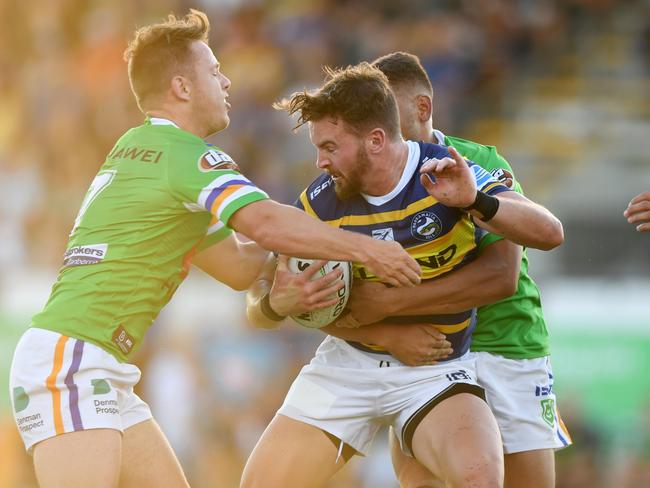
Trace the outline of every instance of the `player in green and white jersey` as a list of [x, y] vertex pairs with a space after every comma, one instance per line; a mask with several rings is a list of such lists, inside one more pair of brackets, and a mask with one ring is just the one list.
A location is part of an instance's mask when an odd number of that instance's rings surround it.
[[[46, 306], [20, 340], [13, 357], [10, 383], [16, 423], [28, 450], [33, 453], [37, 480], [42, 487], [184, 487], [188, 485], [177, 460], [145, 403], [132, 392], [141, 372], [129, 362], [142, 341], [145, 332], [184, 279], [196, 253], [205, 249], [195, 261], [215, 278], [240, 290], [249, 286], [268, 257], [268, 250], [305, 257], [358, 261], [372, 268], [384, 280], [399, 286], [419, 283], [419, 265], [396, 243], [384, 243], [353, 233], [336, 230], [292, 207], [276, 203], [240, 173], [234, 161], [220, 149], [207, 144], [202, 138], [226, 128], [229, 122], [227, 97], [230, 83], [207, 43], [209, 23], [204, 13], [192, 10], [184, 19], [175, 18], [139, 29], [126, 52], [131, 85], [139, 106], [148, 117], [145, 123], [126, 132], [110, 151], [86, 195], [72, 229], [63, 264]], [[239, 231], [256, 242], [241, 244], [232, 232]]]
[[[571, 440], [558, 413], [549, 356], [549, 335], [542, 311], [539, 290], [528, 274], [528, 260], [524, 249], [494, 234], [486, 233], [480, 241], [478, 257], [475, 261], [439, 280], [403, 294], [396, 290], [393, 301], [371, 288], [362, 296], [359, 288], [355, 289], [358, 306], [373, 310], [374, 316], [364, 316], [363, 323], [370, 323], [380, 318], [377, 314], [393, 315], [404, 309], [430, 308], [435, 302], [436, 312], [453, 313], [468, 306], [478, 306], [478, 322], [474, 332], [471, 350], [476, 352], [478, 381], [486, 390], [486, 396], [501, 430], [505, 456], [505, 487], [522, 487], [547, 488], [555, 486], [554, 450], [571, 445]], [[509, 164], [493, 147], [445, 135], [432, 127], [432, 102], [433, 92], [430, 81], [418, 58], [410, 54], [397, 52], [379, 58], [372, 63], [386, 74], [398, 101], [402, 131], [405, 138], [453, 146], [465, 157], [480, 165], [516, 191], [523, 193]], [[402, 486], [434, 486], [434, 481], [422, 468], [393, 449], [393, 461]], [[382, 311], [373, 305], [392, 302], [399, 310]], [[350, 305], [356, 318], [365, 313], [355, 308], [354, 293]], [[399, 354], [419, 354], [415, 349], [404, 348]]]

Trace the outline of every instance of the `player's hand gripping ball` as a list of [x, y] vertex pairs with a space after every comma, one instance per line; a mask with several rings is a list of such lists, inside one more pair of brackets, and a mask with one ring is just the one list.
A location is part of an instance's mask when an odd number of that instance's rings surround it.
[[[339, 279], [343, 281], [344, 285], [337, 293], [338, 299], [337, 303], [329, 307], [303, 313], [297, 316], [292, 316], [292, 319], [302, 326], [309, 328], [321, 328], [333, 322], [344, 310], [350, 294], [352, 282], [352, 266], [350, 262], [336, 261], [329, 261], [313, 275], [312, 280], [316, 279], [340, 267], [343, 272]], [[316, 260], [290, 257], [288, 261], [288, 267], [291, 272], [296, 273], [300, 273]]]

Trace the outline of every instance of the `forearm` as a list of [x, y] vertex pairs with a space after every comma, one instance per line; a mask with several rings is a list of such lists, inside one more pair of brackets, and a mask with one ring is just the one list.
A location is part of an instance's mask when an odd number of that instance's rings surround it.
[[269, 253], [254, 242], [243, 243], [232, 237], [233, 244], [217, 244], [203, 251], [194, 257], [193, 264], [209, 275], [236, 290], [242, 291], [248, 289], [259, 274]]
[[458, 269], [448, 273], [438, 279], [428, 280], [407, 291], [397, 288], [389, 288], [375, 283], [361, 282], [355, 283], [348, 305], [354, 318], [362, 324], [377, 322], [388, 316], [428, 315], [457, 313], [497, 301], [512, 295], [517, 290], [521, 260], [522, 248], [506, 239], [501, 239], [486, 246], [481, 250], [477, 258]]
[[[490, 245], [478, 259], [438, 279], [426, 281], [408, 291], [397, 288], [390, 288], [391, 315], [407, 315], [446, 314], [457, 313], [492, 303], [512, 295], [516, 290], [521, 254], [521, 248], [507, 241], [502, 241]], [[507, 262], [493, 257], [505, 247], [513, 257]]]
[[336, 260], [360, 261], [364, 258], [361, 251], [369, 238], [360, 234], [341, 231], [326, 224], [293, 207], [270, 201], [252, 203], [259, 206], [257, 218], [253, 219], [238, 218], [238, 214], [244, 212], [247, 206], [238, 211], [231, 220], [235, 228], [267, 249], [275, 252], [292, 256], [307, 258], [318, 258]]
[[497, 212], [488, 222], [483, 222], [481, 214], [475, 210], [470, 211], [479, 226], [523, 246], [544, 250], [550, 250], [560, 245], [564, 238], [562, 224], [552, 213], [542, 206], [533, 202], [514, 192], [498, 194], [499, 204]]

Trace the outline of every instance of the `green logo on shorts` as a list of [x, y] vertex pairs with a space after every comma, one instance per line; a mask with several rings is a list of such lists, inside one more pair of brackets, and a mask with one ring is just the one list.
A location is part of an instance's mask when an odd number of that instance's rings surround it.
[[555, 401], [552, 399], [541, 399], [542, 413], [542, 418], [551, 428], [555, 428]]
[[26, 393], [23, 387], [15, 387], [13, 390], [13, 397], [14, 409], [16, 413], [20, 412], [25, 409], [26, 409], [29, 403], [29, 397]]
[[90, 381], [94, 388], [93, 395], [101, 395], [109, 393], [111, 390], [109, 383], [104, 379], [94, 379]]

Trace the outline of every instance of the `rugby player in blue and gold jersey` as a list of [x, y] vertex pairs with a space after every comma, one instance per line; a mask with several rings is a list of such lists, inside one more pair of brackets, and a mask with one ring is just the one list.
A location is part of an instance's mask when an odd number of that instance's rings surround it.
[[[366, 63], [338, 71], [329, 71], [329, 80], [316, 92], [295, 94], [279, 107], [300, 115], [299, 124], [309, 123], [310, 137], [317, 150], [317, 165], [324, 173], [302, 193], [297, 204], [309, 214], [333, 226], [400, 243], [423, 267], [423, 279], [434, 279], [467, 263], [476, 251], [479, 228], [473, 223], [525, 245], [549, 250], [563, 242], [562, 225], [549, 211], [505, 187], [480, 167], [467, 162], [454, 150], [438, 145], [402, 140], [396, 102], [384, 74]], [[497, 425], [475, 380], [474, 363], [467, 355], [476, 312], [471, 309], [457, 314], [393, 317], [387, 321], [424, 323], [444, 332], [453, 350], [445, 361], [415, 368], [407, 366], [376, 345], [359, 343], [353, 336], [363, 328], [336, 334], [348, 340], [328, 336], [294, 382], [280, 410], [262, 436], [243, 471], [243, 488], [300, 486], [321, 487], [354, 452], [365, 453], [381, 425], [392, 425], [398, 434], [402, 450], [452, 486], [502, 487], [503, 483], [503, 453]], [[248, 316], [258, 326], [271, 328], [279, 317], [301, 312], [283, 264], [278, 267], [272, 292], [268, 290], [273, 272], [271, 265], [248, 296]], [[355, 264], [356, 278], [374, 280], [369, 270]], [[290, 283], [282, 290], [276, 283]]]

